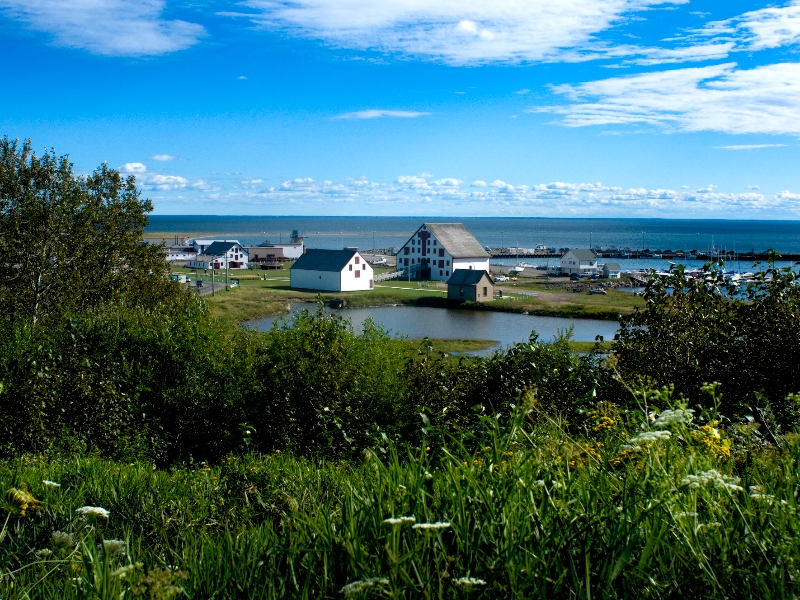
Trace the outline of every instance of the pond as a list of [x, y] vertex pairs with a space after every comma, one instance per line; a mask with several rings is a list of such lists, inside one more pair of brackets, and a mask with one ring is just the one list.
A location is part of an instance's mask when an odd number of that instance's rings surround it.
[[[619, 326], [617, 321], [539, 316], [500, 312], [403, 306], [387, 307], [337, 309], [326, 308], [326, 312], [337, 314], [350, 320], [355, 330], [359, 331], [368, 317], [383, 325], [395, 336], [403, 336], [413, 339], [429, 338], [494, 340], [498, 344], [488, 349], [467, 353], [473, 355], [487, 355], [498, 349], [520, 342], [527, 341], [531, 331], [535, 330], [544, 342], [553, 339], [559, 331], [573, 327], [572, 339], [576, 341], [594, 341], [597, 335], [603, 336], [605, 340], [612, 340]], [[285, 318], [279, 316], [248, 322], [246, 326], [263, 331], [269, 330], [276, 319]], [[291, 311], [316, 310], [315, 305], [308, 303], [292, 304]]]

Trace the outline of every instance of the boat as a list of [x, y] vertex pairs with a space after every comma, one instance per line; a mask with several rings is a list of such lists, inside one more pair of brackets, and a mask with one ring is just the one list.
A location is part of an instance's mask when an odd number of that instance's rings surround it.
[[509, 271], [513, 273], [519, 273], [523, 271], [524, 271], [525, 267], [521, 265], [523, 264], [522, 263], [518, 263], [517, 265], [510, 268]]

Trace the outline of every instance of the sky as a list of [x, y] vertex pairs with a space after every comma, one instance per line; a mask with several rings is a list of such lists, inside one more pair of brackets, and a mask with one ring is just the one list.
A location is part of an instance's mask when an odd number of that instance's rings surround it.
[[104, 162], [135, 179], [157, 214], [284, 215], [376, 215], [800, 219], [800, 0], [779, 3], [694, 0], [247, 0], [241, 2], [150, 0], [0, 0], [0, 135], [31, 140], [35, 148], [70, 155], [77, 173], [89, 173]]

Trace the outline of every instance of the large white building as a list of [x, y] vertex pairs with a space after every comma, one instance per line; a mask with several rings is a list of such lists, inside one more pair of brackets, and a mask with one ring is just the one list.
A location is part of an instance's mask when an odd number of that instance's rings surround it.
[[593, 251], [589, 249], [570, 249], [560, 258], [561, 266], [561, 273], [565, 275], [571, 275], [576, 274], [582, 276], [592, 275], [598, 272], [598, 261], [597, 257]]
[[207, 246], [204, 245], [205, 251], [198, 254], [193, 258], [187, 261], [188, 268], [203, 269], [248, 268], [249, 257], [246, 249], [241, 246], [238, 242], [226, 242], [216, 241]]
[[350, 248], [339, 250], [308, 249], [294, 264], [290, 270], [290, 288], [340, 292], [345, 291], [370, 290], [374, 288], [374, 273], [372, 268], [356, 249]]
[[490, 272], [490, 255], [462, 223], [424, 223], [400, 249], [397, 255], [397, 268], [418, 279], [447, 281], [455, 270], [466, 269]]

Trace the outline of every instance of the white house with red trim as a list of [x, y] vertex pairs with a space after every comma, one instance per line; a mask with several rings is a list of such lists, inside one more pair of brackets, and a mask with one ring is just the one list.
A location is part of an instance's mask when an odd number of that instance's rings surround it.
[[447, 281], [455, 270], [464, 269], [490, 272], [490, 255], [462, 223], [424, 223], [400, 249], [397, 255], [397, 269], [413, 277], [426, 280]]
[[370, 290], [374, 288], [374, 272], [372, 268], [358, 251], [354, 248], [346, 248], [342, 250], [308, 249], [294, 264], [290, 270], [290, 288], [339, 292], [348, 291]]

